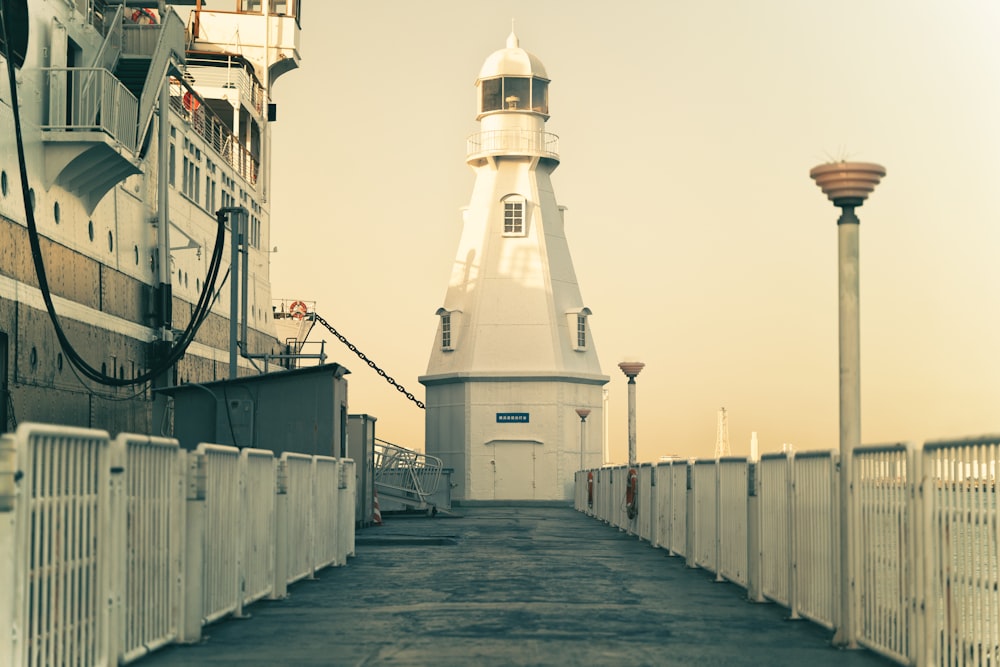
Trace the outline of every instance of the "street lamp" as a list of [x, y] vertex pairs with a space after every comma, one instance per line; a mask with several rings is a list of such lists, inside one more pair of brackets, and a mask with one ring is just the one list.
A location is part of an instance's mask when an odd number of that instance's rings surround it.
[[628, 463], [631, 468], [636, 464], [636, 386], [635, 379], [644, 367], [645, 364], [641, 362], [622, 362], [617, 365], [628, 378]]
[[852, 616], [852, 587], [855, 565], [850, 543], [851, 527], [850, 500], [852, 451], [860, 445], [860, 339], [859, 316], [859, 221], [853, 210], [860, 207], [886, 173], [885, 168], [878, 164], [843, 161], [816, 166], [810, 172], [810, 176], [834, 204], [842, 210], [838, 223], [840, 403], [840, 505], [841, 619], [834, 638], [835, 644], [853, 649], [857, 646]]
[[577, 408], [576, 411], [581, 420], [580, 433], [580, 470], [585, 470], [585, 425], [587, 416], [591, 413], [591, 410], [587, 408]]

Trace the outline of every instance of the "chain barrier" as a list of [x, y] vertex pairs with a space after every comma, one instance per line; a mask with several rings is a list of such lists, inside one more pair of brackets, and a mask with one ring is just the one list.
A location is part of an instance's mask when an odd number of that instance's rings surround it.
[[317, 313], [313, 313], [315, 320], [321, 324], [332, 334], [344, 344], [372, 369], [376, 371], [378, 375], [382, 377], [399, 392], [405, 395], [405, 397], [416, 404], [418, 408], [425, 409], [425, 404], [408, 391], [371, 360], [343, 335], [321, 316]]

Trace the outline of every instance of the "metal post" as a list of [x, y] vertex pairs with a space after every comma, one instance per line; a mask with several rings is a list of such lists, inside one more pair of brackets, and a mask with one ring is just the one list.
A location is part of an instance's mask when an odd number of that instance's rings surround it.
[[591, 413], [591, 410], [587, 408], [579, 408], [575, 410], [581, 420], [580, 429], [580, 464], [579, 468], [581, 471], [586, 469], [585, 452], [585, 446], [586, 442], [585, 433], [585, 425], [587, 416]]
[[172, 270], [170, 253], [169, 216], [170, 125], [169, 116], [170, 92], [168, 83], [165, 79], [161, 84], [158, 117], [159, 130], [158, 145], [157, 222], [158, 244], [157, 252], [159, 287], [158, 296], [159, 302], [158, 306], [160, 319], [160, 340], [167, 342], [173, 341], [172, 322]]
[[248, 211], [243, 207], [229, 207], [220, 209], [219, 214], [227, 214], [229, 218], [231, 247], [230, 260], [230, 326], [229, 349], [229, 379], [236, 379], [238, 366], [237, 362], [239, 345], [240, 281], [240, 246], [244, 241]]
[[230, 291], [230, 324], [229, 357], [229, 379], [237, 379], [238, 318], [239, 310], [239, 250], [242, 218], [237, 211], [230, 211], [229, 215], [231, 236]]
[[859, 284], [859, 221], [854, 212], [854, 206], [844, 205], [838, 223], [839, 346], [840, 370], [839, 395], [840, 423], [840, 513], [841, 521], [840, 550], [842, 578], [841, 583], [841, 610], [842, 620], [833, 641], [848, 648], [857, 648], [853, 614], [853, 594], [856, 576], [851, 537], [853, 528], [851, 518], [852, 450], [860, 445], [860, 367]]
[[852, 450], [860, 445], [860, 338], [859, 315], [859, 220], [853, 210], [861, 205], [886, 173], [885, 168], [877, 164], [839, 162], [817, 166], [810, 171], [810, 175], [833, 203], [843, 211], [838, 221], [839, 344], [840, 430], [840, 618], [833, 640], [834, 645], [850, 648], [857, 648], [854, 608], [856, 577], [853, 540]]
[[635, 466], [636, 462], [636, 387], [635, 378], [641, 371], [644, 367], [644, 363], [640, 362], [620, 362], [619, 367], [628, 379], [628, 445], [629, 449], [628, 454], [628, 464], [630, 468]]
[[630, 467], [635, 466], [636, 462], [636, 384], [634, 375], [628, 378], [628, 463]]

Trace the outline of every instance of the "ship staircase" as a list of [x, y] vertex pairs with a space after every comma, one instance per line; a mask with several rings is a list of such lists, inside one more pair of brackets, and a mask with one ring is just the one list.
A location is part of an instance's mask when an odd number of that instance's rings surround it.
[[411, 450], [376, 438], [374, 444], [374, 466], [373, 477], [374, 485], [380, 499], [396, 501], [410, 511], [424, 511], [431, 515], [447, 511], [434, 505], [434, 497], [439, 489], [442, 475], [443, 462], [439, 458]]

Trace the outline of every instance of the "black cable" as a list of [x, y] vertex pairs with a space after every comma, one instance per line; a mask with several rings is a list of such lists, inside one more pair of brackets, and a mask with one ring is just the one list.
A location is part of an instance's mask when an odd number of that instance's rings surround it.
[[[102, 385], [120, 387], [147, 383], [166, 372], [180, 360], [210, 311], [224, 245], [225, 227], [223, 214], [217, 214], [218, 229], [215, 246], [204, 288], [186, 329], [161, 362], [148, 371], [130, 379], [119, 379], [111, 377], [89, 365], [70, 343], [61, 325], [54, 306], [47, 278], [33, 209], [31, 205], [16, 82], [13, 60], [8, 53], [5, 57], [11, 94], [11, 108], [13, 117], [23, 204], [34, 266], [41, 294], [61, 348], [72, 365], [90, 380]], [[11, 42], [5, 15], [4, 2], [0, 0], [0, 28], [7, 51], [11, 50]], [[169, 220], [161, 220], [159, 224], [169, 224]], [[161, 275], [164, 267], [160, 267]]]

